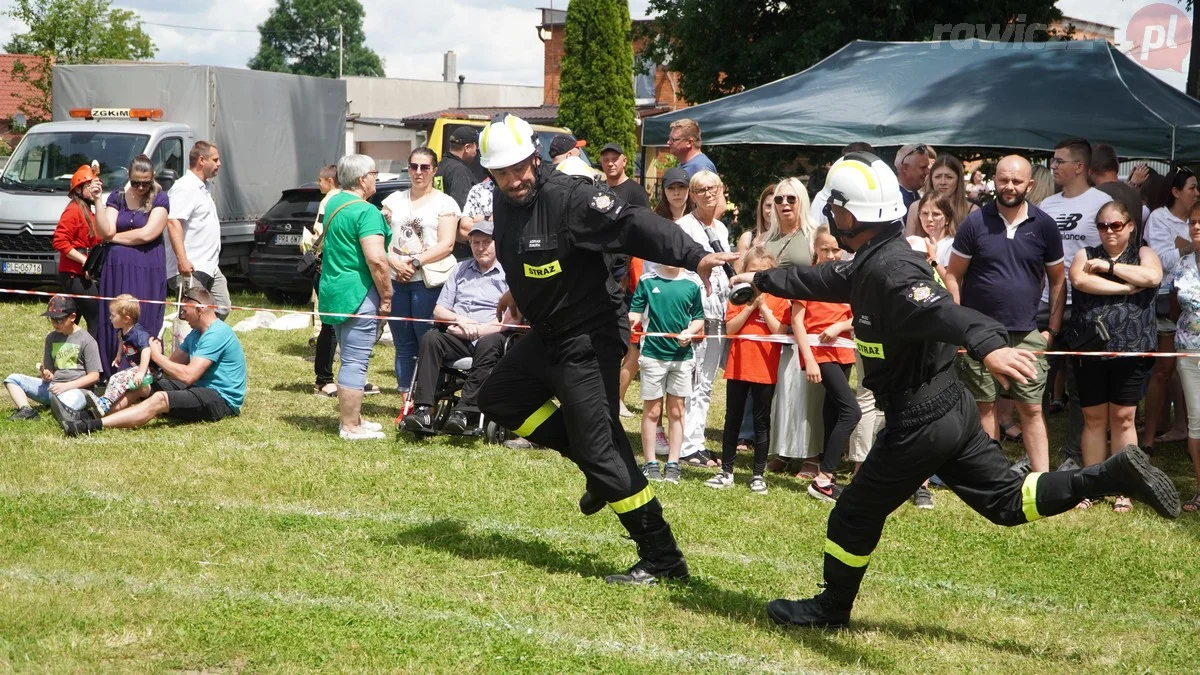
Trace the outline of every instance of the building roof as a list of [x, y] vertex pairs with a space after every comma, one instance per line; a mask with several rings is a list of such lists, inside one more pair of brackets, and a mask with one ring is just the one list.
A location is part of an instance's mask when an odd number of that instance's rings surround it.
[[354, 115], [347, 117], [347, 121], [370, 125], [393, 127], [405, 127], [404, 120], [399, 118], [364, 117]]
[[[0, 118], [9, 118], [20, 111], [19, 106], [28, 96], [36, 96], [38, 92], [34, 87], [18, 79], [12, 75], [13, 64], [19, 61], [25, 64], [29, 68], [40, 68], [42, 63], [42, 57], [33, 55], [0, 54]], [[49, 117], [48, 110], [45, 117]]]
[[419, 127], [431, 124], [440, 118], [470, 118], [488, 120], [498, 114], [507, 112], [517, 116], [532, 124], [554, 125], [557, 121], [558, 111], [558, 106], [548, 105], [533, 107], [489, 107], [467, 108], [451, 108], [404, 117], [403, 122], [405, 126]]

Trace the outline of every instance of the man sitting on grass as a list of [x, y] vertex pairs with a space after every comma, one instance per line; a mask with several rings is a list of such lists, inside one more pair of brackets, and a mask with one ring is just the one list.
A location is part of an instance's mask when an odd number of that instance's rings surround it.
[[232, 329], [216, 317], [213, 296], [201, 287], [194, 287], [183, 294], [183, 303], [179, 309], [179, 317], [190, 325], [193, 330], [169, 358], [163, 355], [161, 341], [151, 340], [151, 361], [161, 369], [163, 377], [153, 383], [148, 398], [139, 401], [140, 394], [132, 391], [115, 404], [104, 419], [86, 418], [51, 404], [57, 418], [68, 437], [109, 428], [135, 428], [159, 416], [188, 421], [216, 421], [240, 412], [246, 389], [246, 365], [243, 349]]

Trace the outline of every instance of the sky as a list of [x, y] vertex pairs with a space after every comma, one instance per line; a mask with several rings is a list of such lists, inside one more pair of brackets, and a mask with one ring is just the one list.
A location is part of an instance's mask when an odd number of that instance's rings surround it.
[[[540, 23], [540, 7], [566, 8], [566, 0], [361, 0], [365, 10], [365, 31], [368, 45], [384, 59], [388, 77], [441, 80], [444, 51], [455, 50], [459, 71], [469, 82], [531, 85], [542, 85], [543, 49], [534, 27]], [[237, 67], [243, 67], [258, 49], [257, 25], [265, 20], [277, 0], [114, 0], [113, 6], [135, 10], [146, 24], [144, 28], [158, 46], [157, 60]], [[1059, 8], [1068, 16], [1118, 27], [1117, 41], [1128, 41], [1125, 29], [1135, 13], [1155, 0], [1059, 0]], [[1155, 69], [1155, 74], [1182, 90], [1185, 74]], [[0, 39], [4, 40], [21, 26], [6, 17], [0, 19]], [[648, 0], [630, 0], [631, 14], [635, 19], [645, 17]], [[167, 25], [222, 29], [226, 32], [172, 28]], [[12, 0], [0, 0], [0, 13], [9, 8]]]

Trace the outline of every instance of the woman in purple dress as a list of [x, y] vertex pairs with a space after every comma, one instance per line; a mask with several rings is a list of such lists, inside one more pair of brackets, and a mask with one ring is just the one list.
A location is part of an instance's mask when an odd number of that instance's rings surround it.
[[[164, 301], [166, 291], [166, 269], [162, 234], [166, 224], [169, 207], [167, 194], [154, 179], [152, 161], [144, 155], [139, 155], [130, 162], [128, 187], [123, 190], [113, 190], [103, 208], [96, 196], [96, 225], [101, 238], [112, 243], [100, 273], [99, 290], [102, 297], [113, 297], [126, 293], [140, 300]], [[98, 341], [105, 378], [113, 371], [111, 355], [115, 354], [118, 344], [117, 332], [106, 319], [109, 315], [107, 301], [100, 300], [101, 328]], [[158, 335], [163, 324], [164, 304], [142, 302], [139, 323], [152, 335]]]

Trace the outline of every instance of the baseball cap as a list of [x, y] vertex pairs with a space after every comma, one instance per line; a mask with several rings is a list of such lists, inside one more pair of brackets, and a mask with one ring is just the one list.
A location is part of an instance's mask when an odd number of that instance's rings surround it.
[[549, 153], [552, 158], [568, 152], [573, 149], [586, 146], [586, 141], [580, 141], [570, 134], [557, 134], [552, 140], [549, 147]]
[[680, 167], [672, 167], [665, 172], [663, 176], [662, 183], [663, 187], [669, 187], [673, 185], [680, 184], [687, 186], [691, 183], [686, 171]]
[[466, 126], [460, 126], [451, 133], [449, 138], [450, 142], [456, 145], [462, 145], [478, 143], [479, 133], [474, 127]]
[[76, 304], [73, 298], [61, 295], [53, 295], [49, 301], [47, 310], [42, 315], [50, 318], [59, 319], [77, 312]]
[[622, 155], [626, 154], [625, 153], [623, 147], [618, 143], [613, 142], [605, 145], [601, 148], [600, 154], [610, 151], [614, 151]]
[[494, 229], [494, 225], [493, 221], [487, 220], [483, 220], [474, 224], [470, 229], [468, 234], [472, 234], [477, 232], [485, 234], [489, 236], [493, 236]]

